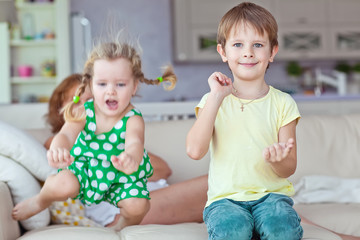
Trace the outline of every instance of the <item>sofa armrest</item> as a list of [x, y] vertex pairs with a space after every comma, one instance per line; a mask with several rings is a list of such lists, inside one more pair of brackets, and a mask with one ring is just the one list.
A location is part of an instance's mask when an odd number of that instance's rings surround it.
[[13, 203], [9, 189], [6, 183], [0, 181], [0, 240], [10, 240], [18, 238], [20, 235], [20, 230], [18, 222], [12, 219], [11, 214], [11, 212], [13, 208]]

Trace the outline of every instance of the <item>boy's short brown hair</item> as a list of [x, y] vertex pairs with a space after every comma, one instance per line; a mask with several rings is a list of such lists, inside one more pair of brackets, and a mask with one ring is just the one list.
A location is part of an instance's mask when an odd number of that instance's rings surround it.
[[226, 40], [228, 37], [232, 28], [237, 26], [242, 23], [249, 24], [254, 27], [259, 34], [262, 35], [266, 32], [268, 35], [271, 47], [271, 49], [278, 45], [277, 35], [278, 29], [277, 23], [274, 17], [269, 11], [262, 7], [253, 3], [249, 2], [244, 2], [229, 10], [222, 18], [219, 24], [217, 36], [217, 43], [220, 44], [223, 49], [225, 49]]

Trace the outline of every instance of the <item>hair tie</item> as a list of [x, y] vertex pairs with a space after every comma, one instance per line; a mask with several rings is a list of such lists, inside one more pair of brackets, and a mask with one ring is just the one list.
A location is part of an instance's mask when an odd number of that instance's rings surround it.
[[79, 96], [73, 96], [73, 102], [76, 104], [79, 102], [80, 98]]
[[157, 80], [161, 83], [163, 81], [163, 77], [158, 77]]

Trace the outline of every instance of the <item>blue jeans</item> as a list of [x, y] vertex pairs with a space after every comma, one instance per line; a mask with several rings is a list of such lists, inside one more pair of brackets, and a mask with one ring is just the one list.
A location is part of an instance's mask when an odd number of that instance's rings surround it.
[[301, 219], [293, 208], [293, 200], [287, 196], [279, 194], [270, 193], [259, 200], [251, 201], [235, 201], [228, 199], [223, 199], [212, 203], [210, 206], [206, 207], [203, 213], [204, 221], [206, 223], [209, 236], [209, 240], [249, 240], [253, 238], [264, 240], [298, 240], [302, 238], [303, 230], [300, 224]]

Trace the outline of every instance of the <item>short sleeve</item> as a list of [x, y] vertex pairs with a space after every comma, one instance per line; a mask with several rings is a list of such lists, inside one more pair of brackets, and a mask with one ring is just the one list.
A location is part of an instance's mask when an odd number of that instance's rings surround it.
[[198, 116], [198, 112], [200, 108], [202, 109], [204, 107], [208, 97], [209, 93], [208, 93], [204, 95], [198, 104], [195, 108], [195, 113], [197, 118]]
[[284, 106], [282, 114], [282, 120], [281, 127], [286, 125], [294, 120], [296, 120], [296, 125], [301, 117], [301, 116], [296, 103], [294, 99], [288, 94], [285, 94], [284, 101]]

